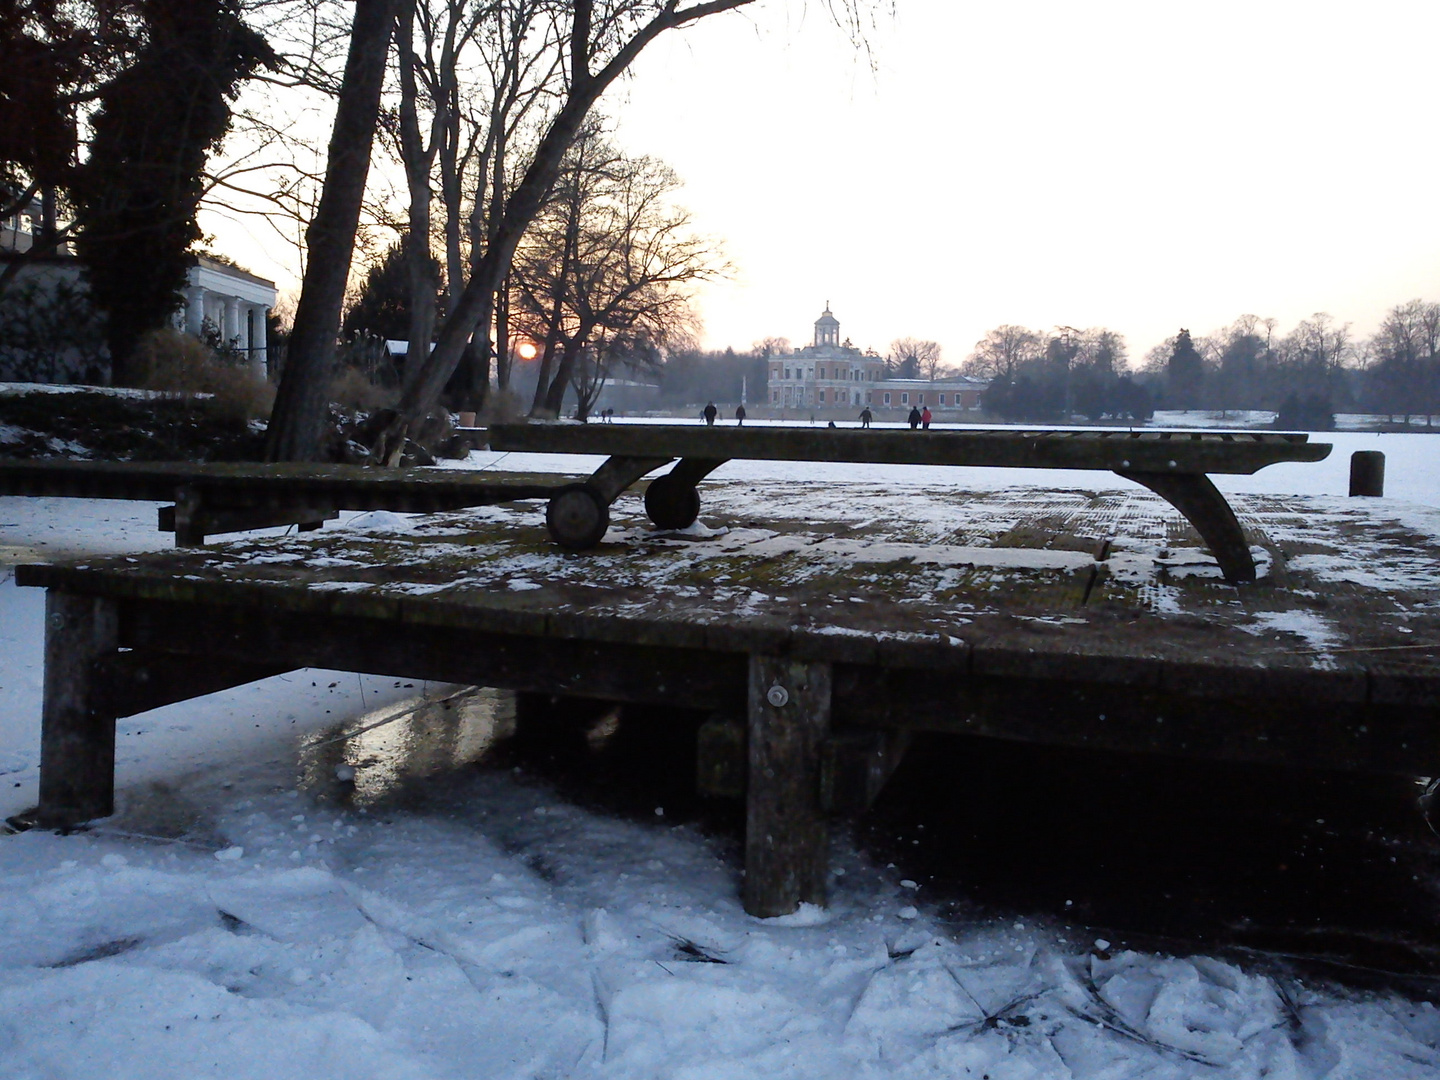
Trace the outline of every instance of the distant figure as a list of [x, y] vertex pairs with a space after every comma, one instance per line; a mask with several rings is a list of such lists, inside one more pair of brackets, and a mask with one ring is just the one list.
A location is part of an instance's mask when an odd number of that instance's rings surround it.
[[738, 426], [743, 426], [747, 413], [743, 403], [736, 407], [735, 416]]
[[928, 406], [926, 406], [921, 415], [922, 425], [924, 430], [929, 430], [933, 417], [932, 413]]
[[717, 415], [718, 410], [712, 400], [705, 407], [702, 412], [705, 422], [709, 426], [713, 426]]
[[912, 406], [908, 418], [909, 425], [912, 430], [917, 429], [923, 418], [921, 413], [917, 407]]
[[862, 428], [870, 428], [873, 417], [872, 411], [868, 407], [864, 408], [859, 416]]
[[833, 429], [838, 428], [834, 420], [830, 420], [827, 425], [829, 429]]

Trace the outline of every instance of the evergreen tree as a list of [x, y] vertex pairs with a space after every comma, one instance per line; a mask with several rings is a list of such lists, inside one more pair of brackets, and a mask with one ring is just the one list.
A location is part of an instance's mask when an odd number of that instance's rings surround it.
[[1171, 408], [1184, 409], [1200, 407], [1204, 373], [1204, 364], [1202, 356], [1194, 346], [1189, 330], [1181, 328], [1166, 363], [1166, 372], [1168, 404]]
[[[408, 233], [387, 249], [379, 261], [370, 268], [363, 282], [358, 296], [345, 313], [342, 325], [343, 334], [346, 338], [367, 334], [390, 340], [407, 341], [409, 333], [412, 297], [408, 275], [410, 237]], [[437, 260], [430, 256], [433, 280], [440, 281], [440, 268]], [[443, 306], [443, 294], [437, 292], [437, 305]]]
[[107, 336], [115, 383], [132, 383], [131, 357], [140, 335], [163, 326], [179, 305], [190, 262], [189, 249], [201, 236], [195, 217], [203, 191], [206, 155], [219, 146], [231, 124], [230, 103], [242, 82], [259, 67], [278, 63], [264, 39], [241, 21], [239, 0], [147, 0], [138, 7], [146, 38], [133, 63], [102, 88], [88, 160], [76, 173], [74, 191], [78, 206], [78, 252], [85, 265], [92, 298], [107, 317]]

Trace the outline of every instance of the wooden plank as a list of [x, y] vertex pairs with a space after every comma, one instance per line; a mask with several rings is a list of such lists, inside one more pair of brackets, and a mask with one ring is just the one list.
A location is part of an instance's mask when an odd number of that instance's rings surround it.
[[118, 637], [117, 608], [112, 601], [91, 596], [51, 591], [46, 595], [45, 648], [39, 803], [32, 820], [43, 827], [69, 827], [113, 813], [114, 785], [115, 715], [106, 711], [94, 677], [96, 661], [115, 650]]
[[831, 670], [829, 665], [755, 655], [749, 662], [748, 757], [745, 911], [760, 918], [794, 913], [801, 903], [825, 904], [828, 869], [828, 827], [821, 803], [819, 763], [821, 746], [829, 731], [831, 706]]
[[1332, 450], [1329, 444], [1309, 443], [1305, 434], [1281, 434], [1132, 432], [1107, 429], [1054, 432], [1011, 429], [910, 431], [886, 429], [835, 429], [804, 427], [713, 427], [681, 425], [591, 425], [541, 424], [497, 424], [490, 430], [490, 446], [496, 450], [610, 455], [631, 458], [744, 459], [863, 462], [1029, 468], [1095, 469], [1138, 472], [1249, 473], [1280, 461], [1321, 461]]

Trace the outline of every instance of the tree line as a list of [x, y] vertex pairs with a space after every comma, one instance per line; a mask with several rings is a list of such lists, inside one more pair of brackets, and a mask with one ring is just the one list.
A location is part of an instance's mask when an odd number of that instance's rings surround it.
[[1422, 416], [1428, 427], [1440, 408], [1440, 303], [1415, 299], [1390, 308], [1374, 335], [1364, 339], [1326, 313], [1317, 313], [1283, 334], [1276, 319], [1244, 314], [1227, 326], [1199, 337], [1185, 328], [1148, 351], [1137, 369], [1130, 365], [1124, 336], [1106, 328], [1059, 327], [1047, 333], [1007, 323], [988, 332], [961, 367], [966, 373], [992, 381], [982, 403], [987, 410], [1007, 420], [1058, 421], [1078, 416], [1094, 421], [1108, 418], [1144, 421], [1156, 410], [1275, 411], [1279, 425], [1322, 429], [1333, 426], [1335, 412], [1367, 412], [1405, 421]]

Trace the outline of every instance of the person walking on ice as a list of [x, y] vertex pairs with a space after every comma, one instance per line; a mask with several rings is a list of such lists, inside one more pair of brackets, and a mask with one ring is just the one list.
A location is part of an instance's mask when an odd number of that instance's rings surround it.
[[921, 414], [922, 426], [924, 430], [929, 430], [933, 417], [931, 410], [926, 406]]
[[742, 403], [736, 407], [735, 418], [737, 422], [737, 426], [743, 426], [747, 414], [744, 404]]
[[713, 401], [709, 401], [702, 411], [702, 415], [707, 426], [713, 426], [718, 412], [717, 408]]
[[859, 415], [862, 428], [870, 428], [873, 417], [873, 414], [867, 405]]
[[907, 418], [910, 428], [913, 430], [917, 429], [922, 420], [922, 415], [917, 407], [913, 406], [912, 407]]

